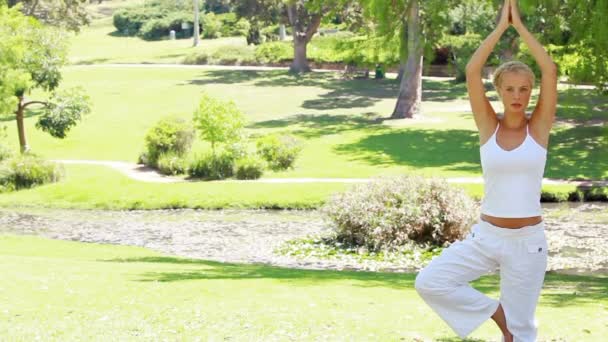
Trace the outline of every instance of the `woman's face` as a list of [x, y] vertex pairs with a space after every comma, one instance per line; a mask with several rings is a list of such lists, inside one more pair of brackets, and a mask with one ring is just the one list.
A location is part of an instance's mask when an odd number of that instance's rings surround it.
[[505, 112], [514, 112], [518, 113], [522, 111], [524, 114], [530, 99], [532, 89], [530, 76], [525, 73], [521, 72], [506, 72], [502, 77], [499, 93], [504, 106]]

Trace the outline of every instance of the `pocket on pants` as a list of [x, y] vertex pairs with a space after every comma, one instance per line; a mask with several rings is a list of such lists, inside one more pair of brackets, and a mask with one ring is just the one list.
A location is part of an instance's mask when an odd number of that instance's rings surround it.
[[536, 240], [532, 240], [526, 241], [526, 248], [528, 253], [531, 254], [542, 254], [547, 255], [548, 251], [548, 245], [546, 239], [541, 239], [543, 240], [534, 239]]

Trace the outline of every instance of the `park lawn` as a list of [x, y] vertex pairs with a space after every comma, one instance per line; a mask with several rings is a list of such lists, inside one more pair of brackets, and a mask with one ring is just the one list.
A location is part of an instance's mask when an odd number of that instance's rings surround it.
[[206, 51], [223, 46], [247, 46], [245, 37], [229, 37], [217, 39], [202, 39], [198, 47], [192, 47], [193, 39], [187, 39], [147, 41], [137, 37], [122, 36], [117, 34], [113, 25], [111, 16], [102, 19], [94, 20], [90, 26], [83, 28], [81, 32], [72, 36], [69, 58], [71, 64], [129, 63], [165, 63], [172, 64], [181, 63], [186, 56], [195, 52]]
[[[0, 314], [0, 330], [5, 339], [58, 341], [63, 340], [238, 340], [273, 341], [294, 339], [301, 341], [325, 340], [330, 341], [412, 341], [417, 338], [429, 341], [460, 341], [420, 298], [413, 288], [415, 274], [308, 270], [289, 269], [262, 265], [232, 264], [167, 256], [142, 248], [59, 241], [25, 236], [0, 235], [0, 269], [6, 281], [0, 282], [3, 304]], [[540, 327], [539, 341], [561, 340], [570, 341], [599, 341], [608, 334], [605, 318], [608, 314], [608, 277], [573, 276], [548, 273], [537, 312]], [[470, 336], [472, 341], [496, 341], [500, 336], [492, 321], [487, 321]], [[472, 284], [477, 288], [496, 299], [499, 293], [497, 276], [486, 276]]]
[[[339, 177], [354, 178], [414, 172], [430, 176], [455, 177], [480, 176], [477, 132], [471, 115], [466, 113], [466, 90], [464, 85], [428, 79], [424, 81], [423, 106], [425, 118], [418, 120], [377, 121], [392, 112], [398, 88], [395, 80], [341, 80], [336, 73], [315, 73], [297, 77], [282, 71], [209, 70], [184, 67], [166, 68], [146, 67], [76, 66], [65, 69], [64, 86], [83, 85], [92, 98], [94, 112], [71, 131], [66, 139], [55, 139], [34, 128], [37, 112], [29, 112], [26, 120], [29, 142], [34, 151], [52, 159], [83, 159], [135, 161], [142, 150], [145, 133], [160, 117], [173, 114], [190, 119], [202, 92], [227, 100], [233, 100], [249, 120], [248, 131], [254, 137], [273, 132], [287, 132], [295, 134], [302, 140], [303, 150], [293, 170], [278, 173], [268, 172], [265, 177]], [[559, 111], [567, 121], [557, 123], [551, 142], [546, 178], [581, 178], [600, 179], [608, 177], [608, 160], [600, 156], [608, 154], [608, 127], [602, 124], [607, 114], [592, 108], [602, 108], [601, 98], [583, 89], [569, 89], [567, 94], [570, 102], [561, 103]], [[589, 97], [589, 108], [583, 108], [576, 100], [576, 92]], [[16, 146], [16, 129], [9, 129], [8, 141]], [[579, 121], [572, 106], [588, 116]], [[196, 141], [194, 151], [206, 148], [204, 142]], [[587, 118], [600, 122], [593, 125], [585, 125]]]

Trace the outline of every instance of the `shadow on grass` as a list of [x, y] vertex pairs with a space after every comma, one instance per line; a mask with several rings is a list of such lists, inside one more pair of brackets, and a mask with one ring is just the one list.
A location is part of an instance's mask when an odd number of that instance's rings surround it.
[[354, 143], [340, 145], [335, 148], [337, 153], [351, 155], [352, 159], [366, 162], [373, 165], [408, 165], [416, 168], [449, 166], [453, 170], [476, 172], [480, 172], [480, 165], [478, 135], [476, 131], [462, 130], [443, 130], [415, 129], [411, 128], [406, 130], [394, 131], [367, 136]]
[[[25, 119], [42, 115], [43, 112], [42, 109], [27, 109], [26, 107], [26, 110], [24, 114], [24, 119]], [[1, 116], [0, 118], [0, 122], [8, 122], [15, 121], [16, 117], [14, 113], [10, 114], [12, 115]], [[32, 105], [32, 107], [36, 106], [40, 107], [40, 105]]]
[[396, 288], [414, 287], [415, 274], [404, 274], [348, 271], [314, 270], [293, 269], [259, 264], [244, 264], [224, 263], [204, 260], [186, 259], [170, 257], [144, 257], [138, 258], [103, 260], [107, 262], [163, 263], [197, 265], [203, 269], [184, 272], [149, 272], [143, 274], [139, 281], [151, 281], [170, 282], [186, 280], [208, 280], [231, 279], [239, 280], [246, 279], [274, 279], [286, 281], [297, 281], [303, 283], [315, 283], [339, 280], [358, 280], [366, 282], [358, 286], [367, 287], [382, 286]]
[[317, 138], [326, 135], [338, 134], [349, 131], [374, 131], [387, 129], [381, 125], [382, 120], [373, 113], [366, 113], [364, 114], [355, 116], [322, 114], [322, 115], [299, 114], [280, 119], [262, 121], [249, 125], [248, 128], [285, 128], [290, 127], [295, 128], [290, 132], [307, 138]]
[[[400, 84], [395, 79], [340, 79], [339, 73], [323, 72], [317, 72], [305, 74], [295, 75], [283, 70], [262, 71], [254, 70], [211, 70], [202, 72], [196, 78], [179, 85], [234, 84], [248, 82], [253, 82], [254, 86], [269, 87], [317, 87], [330, 90], [326, 93], [321, 95], [316, 99], [304, 101], [302, 108], [320, 110], [329, 110], [341, 108], [366, 108], [383, 99], [397, 99]], [[446, 101], [467, 98], [466, 84], [452, 82], [429, 80], [423, 80], [423, 101]]]
[[423, 80], [422, 88], [423, 92], [422, 97], [422, 101], [434, 101], [436, 102], [451, 101], [459, 99], [468, 99], [468, 95], [466, 85], [465, 83], [459, 83], [452, 80], [450, 81]]
[[88, 59], [79, 61], [75, 63], [72, 64], [76, 65], [90, 65], [103, 63], [109, 60], [109, 58], [96, 58], [92, 59]]
[[557, 131], [553, 130], [550, 140], [548, 158], [545, 175], [546, 177], [555, 178], [560, 178], [605, 179], [608, 174], [608, 127], [594, 126], [578, 126], [571, 128]]
[[[103, 260], [107, 262], [130, 263], [150, 263], [200, 266], [202, 269], [177, 272], [145, 272], [138, 281], [151, 282], [170, 282], [190, 280], [220, 280], [231, 279], [235, 280], [252, 279], [274, 279], [293, 282], [317, 284], [329, 281], [348, 280], [362, 281], [352, 286], [367, 287], [384, 287], [400, 289], [413, 288], [416, 274], [410, 273], [391, 273], [294, 269], [256, 264], [239, 264], [169, 257], [144, 257], [136, 258]], [[555, 307], [562, 307], [579, 305], [585, 303], [596, 303], [600, 301], [608, 301], [608, 276], [589, 276], [565, 275], [549, 272], [545, 278], [545, 283], [541, 299], [541, 304]], [[492, 293], [497, 294], [499, 290], [499, 280], [497, 275], [483, 277], [472, 283], [475, 288], [485, 293]]]
[[584, 122], [588, 120], [608, 120], [608, 95], [598, 94], [596, 91], [587, 89], [573, 89], [560, 90], [559, 95], [557, 111], [557, 119], [570, 119], [579, 122]]

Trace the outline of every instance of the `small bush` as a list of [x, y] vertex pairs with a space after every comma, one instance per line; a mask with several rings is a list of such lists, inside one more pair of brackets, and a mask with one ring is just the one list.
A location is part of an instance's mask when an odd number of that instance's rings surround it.
[[412, 241], [418, 243], [429, 243], [441, 246], [463, 237], [478, 214], [477, 205], [462, 189], [450, 186], [445, 180], [431, 179], [416, 177], [401, 176], [401, 177], [379, 179], [355, 187], [351, 190], [334, 196], [321, 210], [334, 223], [338, 240], [348, 245], [365, 247], [372, 251], [391, 250]]
[[244, 62], [250, 63], [255, 62], [255, 58], [254, 49], [248, 46], [238, 46], [230, 45], [228, 46], [223, 46], [218, 48], [212, 52], [208, 61], [209, 64], [232, 65], [238, 65]]
[[184, 58], [183, 62], [184, 64], [195, 65], [203, 65], [212, 64], [212, 59], [209, 52], [207, 51], [198, 51], [200, 52], [195, 52], [188, 55]]
[[215, 38], [220, 38], [222, 35], [221, 31], [222, 29], [222, 23], [220, 19], [212, 12], [204, 14], [200, 17], [201, 22], [203, 37], [212, 39]]
[[194, 131], [190, 122], [178, 117], [170, 116], [160, 120], [156, 125], [149, 129], [145, 137], [146, 153], [147, 165], [155, 167], [159, 156], [164, 153], [171, 152], [181, 155], [188, 151], [192, 143], [194, 136]]
[[30, 188], [35, 186], [58, 181], [62, 177], [63, 169], [60, 165], [43, 159], [37, 156], [29, 154], [18, 155], [5, 161], [0, 168], [0, 188], [3, 191], [17, 190], [25, 188]]
[[169, 31], [165, 19], [153, 19], [149, 20], [143, 24], [138, 33], [139, 36], [146, 40], [157, 40], [165, 36], [167, 36]]
[[235, 165], [234, 157], [229, 153], [225, 152], [221, 152], [217, 154], [209, 153], [196, 156], [193, 159], [188, 170], [188, 174], [192, 177], [197, 178], [202, 178], [208, 180], [218, 180], [232, 177], [234, 174], [234, 163]]
[[113, 15], [113, 23], [115, 27], [120, 33], [131, 36], [136, 36], [143, 25], [148, 21], [152, 19], [158, 19], [163, 18], [166, 14], [165, 10], [160, 11], [156, 8], [152, 7], [136, 7], [124, 8], [116, 11]]
[[236, 162], [236, 179], [257, 179], [261, 177], [265, 166], [263, 161], [259, 158], [250, 156], [241, 159]]
[[284, 170], [293, 167], [294, 162], [301, 150], [300, 145], [295, 137], [288, 135], [279, 136], [275, 135], [268, 135], [257, 140], [256, 144], [257, 152], [262, 158], [268, 162], [270, 168], [274, 170]]
[[294, 52], [293, 48], [290, 43], [284, 42], [268, 42], [260, 45], [256, 47], [255, 52], [255, 57], [257, 61], [264, 64], [269, 63], [276, 63], [293, 60], [294, 56]]
[[250, 25], [248, 21], [244, 18], [238, 19], [235, 13], [225, 13], [215, 16], [220, 21], [221, 25], [220, 31], [222, 37], [241, 36], [245, 36], [249, 29]]
[[158, 158], [156, 165], [159, 172], [165, 175], [177, 175], [186, 174], [189, 166], [189, 162], [181, 155], [171, 152], [166, 153], [162, 153]]

